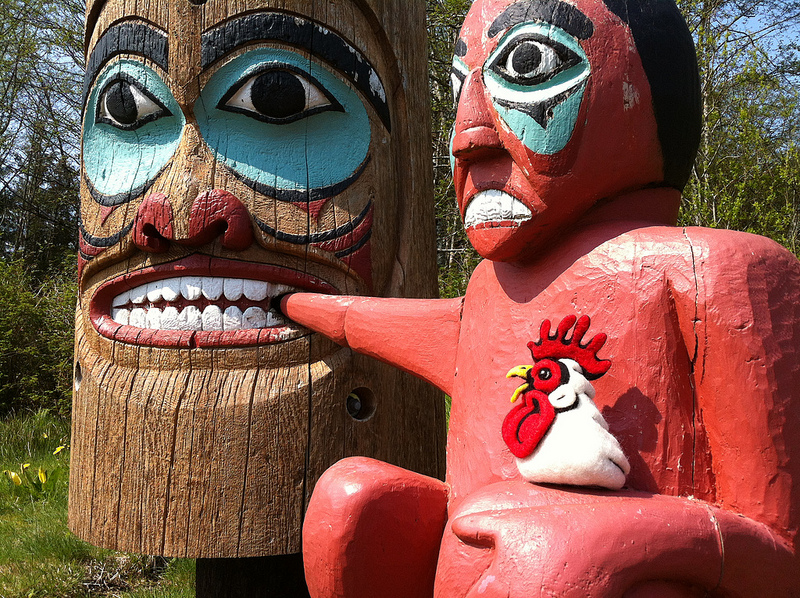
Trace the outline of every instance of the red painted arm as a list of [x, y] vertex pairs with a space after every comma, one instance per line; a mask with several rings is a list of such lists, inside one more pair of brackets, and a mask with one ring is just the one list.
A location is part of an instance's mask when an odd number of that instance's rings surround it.
[[368, 458], [350, 458], [339, 462], [328, 470], [317, 483], [306, 514], [303, 531], [303, 549], [306, 578], [312, 598], [428, 598], [432, 596], [438, 553], [447, 515], [447, 486], [440, 481]]
[[706, 436], [710, 454], [708, 462], [713, 472], [715, 504], [766, 524], [797, 548], [797, 536], [800, 525], [800, 422], [800, 262], [782, 247], [764, 238], [742, 233], [687, 229], [686, 234], [692, 245], [695, 279], [688, 290], [675, 293], [681, 327], [690, 356], [694, 355], [694, 386], [696, 394], [696, 430]]
[[407, 299], [350, 297], [300, 293], [286, 296], [281, 303], [282, 312], [293, 320], [363, 354], [376, 358], [417, 376], [452, 395], [452, 389], [463, 299]]
[[636, 493], [580, 493], [517, 483], [494, 484], [461, 504], [445, 534], [437, 577], [436, 596], [481, 596], [487, 598], [515, 596], [552, 596], [581, 598], [695, 596], [758, 598], [767, 595], [782, 598], [800, 596], [800, 565], [787, 543], [762, 524], [696, 500]]

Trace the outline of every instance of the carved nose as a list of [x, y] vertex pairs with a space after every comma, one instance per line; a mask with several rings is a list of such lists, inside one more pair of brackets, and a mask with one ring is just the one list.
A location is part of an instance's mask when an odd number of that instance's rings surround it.
[[488, 152], [502, 150], [503, 146], [496, 129], [494, 117], [489, 107], [484, 86], [479, 71], [475, 69], [464, 82], [457, 110], [455, 125], [455, 134], [452, 146], [452, 154], [459, 159], [477, 158]]
[[229, 192], [221, 190], [213, 190], [200, 194], [195, 200], [191, 209], [189, 227], [189, 238], [181, 243], [191, 245], [202, 245], [210, 242], [219, 236], [222, 236], [222, 247], [236, 251], [242, 251], [250, 247], [253, 241], [252, 225], [248, 210], [237, 197]]
[[133, 239], [136, 246], [145, 251], [159, 253], [167, 251], [171, 241], [188, 247], [206, 245], [221, 236], [222, 247], [236, 251], [244, 251], [254, 242], [249, 211], [236, 196], [224, 190], [212, 190], [201, 194], [193, 201], [189, 216], [188, 237], [177, 238], [175, 234], [173, 206], [164, 194], [157, 193], [147, 196], [138, 209], [133, 230]]
[[171, 204], [165, 195], [160, 193], [155, 193], [147, 196], [139, 207], [136, 215], [133, 230], [133, 241], [138, 248], [151, 253], [161, 253], [167, 251], [170, 242], [173, 238], [173, 213]]

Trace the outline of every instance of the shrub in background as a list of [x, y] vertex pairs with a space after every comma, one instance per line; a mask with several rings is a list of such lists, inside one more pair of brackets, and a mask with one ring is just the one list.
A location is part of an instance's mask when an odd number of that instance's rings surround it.
[[75, 266], [74, 258], [65, 258], [62, 267], [54, 269], [42, 278], [35, 278], [20, 261], [0, 261], [0, 416], [21, 410], [49, 409], [62, 415], [68, 415], [71, 403], [74, 315], [76, 291], [74, 279]]

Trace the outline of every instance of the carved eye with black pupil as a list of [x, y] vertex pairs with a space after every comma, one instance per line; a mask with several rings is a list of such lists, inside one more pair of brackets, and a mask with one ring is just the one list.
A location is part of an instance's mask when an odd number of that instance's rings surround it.
[[580, 63], [581, 59], [574, 51], [559, 43], [542, 36], [528, 34], [528, 35], [510, 43], [492, 63], [490, 68], [508, 81], [520, 85], [533, 85], [543, 83], [554, 77], [558, 74]]
[[134, 80], [120, 75], [105, 86], [99, 96], [96, 122], [109, 124], [123, 130], [133, 130], [165, 116], [171, 116], [171, 112], [154, 96], [142, 87]]
[[339, 102], [312, 76], [296, 69], [285, 66], [267, 68], [240, 81], [223, 97], [219, 104], [219, 109], [243, 114], [262, 121], [274, 124], [287, 124], [324, 111], [344, 111]]
[[138, 110], [134, 96], [130, 89], [130, 84], [122, 81], [116, 81], [106, 92], [106, 109], [111, 117], [122, 124], [127, 125], [131, 125], [136, 122], [138, 115]]

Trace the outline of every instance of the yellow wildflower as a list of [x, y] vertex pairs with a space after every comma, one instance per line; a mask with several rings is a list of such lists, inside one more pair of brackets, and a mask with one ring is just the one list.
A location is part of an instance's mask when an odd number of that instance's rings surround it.
[[67, 447], [64, 445], [60, 445], [62, 446], [57, 447], [53, 453], [53, 455], [57, 455], [65, 449]]
[[47, 480], [47, 475], [45, 471], [40, 467], [39, 466], [38, 473], [38, 477], [42, 484], [45, 484]]
[[23, 483], [19, 475], [15, 472], [9, 471], [8, 476], [15, 485], [19, 486]]

